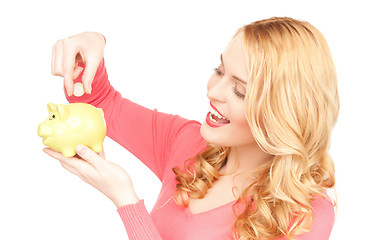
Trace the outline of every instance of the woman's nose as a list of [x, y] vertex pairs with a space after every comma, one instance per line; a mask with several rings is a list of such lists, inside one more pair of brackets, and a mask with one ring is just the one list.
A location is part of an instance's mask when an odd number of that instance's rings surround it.
[[207, 97], [211, 100], [215, 101], [224, 102], [226, 101], [226, 92], [227, 88], [226, 79], [222, 78], [216, 79], [212, 79], [212, 76], [207, 85]]

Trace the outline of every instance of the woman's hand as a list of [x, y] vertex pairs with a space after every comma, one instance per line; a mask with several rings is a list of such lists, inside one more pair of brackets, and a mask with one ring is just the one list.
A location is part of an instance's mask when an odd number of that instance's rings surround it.
[[100, 33], [92, 32], [85, 32], [80, 34], [69, 37], [65, 39], [59, 40], [53, 45], [52, 55], [51, 70], [53, 75], [64, 77], [64, 85], [69, 96], [72, 95], [74, 86], [73, 82], [79, 75], [83, 69], [77, 65], [79, 62], [83, 62], [85, 66], [85, 70], [82, 77], [82, 81], [86, 93], [91, 93], [91, 85], [98, 67], [104, 55], [105, 39]]
[[93, 186], [113, 201], [117, 208], [125, 205], [137, 203], [139, 200], [136, 194], [131, 180], [126, 171], [116, 164], [105, 159], [104, 151], [97, 154], [86, 146], [79, 146], [75, 148], [78, 156], [67, 158], [60, 153], [46, 147], [43, 152], [60, 161], [61, 165], [70, 172], [78, 176], [85, 182]]

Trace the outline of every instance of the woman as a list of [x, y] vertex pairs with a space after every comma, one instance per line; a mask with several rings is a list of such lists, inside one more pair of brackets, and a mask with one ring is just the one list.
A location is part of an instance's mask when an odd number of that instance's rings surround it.
[[[96, 154], [84, 146], [77, 146], [78, 157], [66, 158], [48, 148], [43, 150], [61, 162], [62, 166], [99, 190], [114, 202], [123, 221], [130, 239], [328, 239], [334, 222], [334, 210], [332, 202], [326, 193], [326, 189], [335, 187], [334, 165], [328, 151], [331, 132], [337, 120], [339, 104], [335, 69], [327, 43], [321, 33], [309, 23], [287, 18], [270, 18], [244, 26], [239, 29], [221, 56], [221, 64], [216, 68], [207, 85], [207, 96], [210, 101], [210, 110], [203, 124], [144, 108], [123, 98], [109, 83], [103, 59], [104, 37], [97, 33], [83, 33], [57, 42], [53, 47], [52, 74], [64, 77], [68, 102], [86, 102], [104, 109], [107, 126], [107, 135], [130, 151], [142, 161], [158, 176], [162, 183], [162, 189], [150, 216], [136, 195], [129, 176], [122, 168], [104, 159], [104, 153]], [[80, 97], [73, 96], [73, 80], [84, 83], [86, 94]]]

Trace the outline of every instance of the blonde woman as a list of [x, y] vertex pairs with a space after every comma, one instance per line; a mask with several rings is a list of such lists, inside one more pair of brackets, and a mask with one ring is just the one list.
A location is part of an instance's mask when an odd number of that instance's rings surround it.
[[[78, 157], [67, 158], [47, 148], [43, 151], [61, 162], [62, 166], [99, 190], [113, 201], [131, 239], [310, 239], [315, 240], [328, 239], [334, 222], [334, 204], [325, 192], [335, 185], [333, 162], [328, 152], [331, 133], [337, 119], [339, 104], [335, 69], [327, 43], [321, 33], [309, 23], [289, 18], [273, 18], [255, 22], [240, 28], [220, 57], [220, 63], [208, 83], [209, 112], [205, 114], [205, 121], [201, 123], [147, 109], [124, 98], [109, 83], [103, 57], [105, 38], [99, 33], [83, 33], [57, 42], [53, 47], [52, 74], [64, 77], [66, 95], [69, 102], [86, 102], [104, 109], [107, 126], [107, 135], [130, 151], [148, 166], [162, 182], [162, 190], [150, 215], [136, 195], [128, 174], [121, 167], [104, 159], [104, 152], [96, 154], [84, 146], [77, 146]], [[80, 97], [72, 95], [74, 82], [83, 82], [87, 94]]]

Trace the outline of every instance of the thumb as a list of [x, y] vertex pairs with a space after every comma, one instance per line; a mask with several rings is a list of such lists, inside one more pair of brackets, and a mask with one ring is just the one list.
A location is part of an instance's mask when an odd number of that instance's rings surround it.
[[83, 68], [79, 66], [78, 66], [74, 69], [73, 74], [73, 80], [77, 79], [78, 76], [83, 72]]
[[87, 147], [83, 145], [78, 145], [75, 149], [77, 154], [82, 158], [91, 164], [92, 166], [97, 167], [101, 161], [102, 158], [96, 153], [94, 151]]
[[91, 61], [86, 63], [86, 66], [82, 77], [82, 81], [84, 85], [85, 89], [88, 94], [91, 94], [92, 89], [91, 88], [92, 83], [96, 73], [97, 69], [99, 65], [99, 61]]

